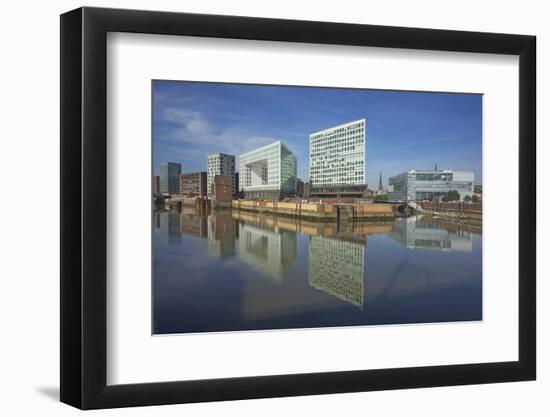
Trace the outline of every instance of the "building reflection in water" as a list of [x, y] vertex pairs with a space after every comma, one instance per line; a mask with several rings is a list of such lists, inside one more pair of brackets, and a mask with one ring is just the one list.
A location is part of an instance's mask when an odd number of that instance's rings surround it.
[[226, 257], [235, 255], [236, 245], [236, 221], [233, 219], [231, 211], [221, 211], [217, 212], [211, 212], [207, 219], [208, 241], [208, 255], [214, 257]]
[[[193, 331], [220, 331], [253, 329], [297, 328], [373, 324], [387, 324], [475, 320], [481, 320], [481, 279], [482, 273], [481, 250], [481, 225], [466, 225], [430, 218], [403, 218], [384, 223], [355, 222], [325, 223], [259, 214], [226, 210], [201, 213], [194, 209], [185, 207], [180, 211], [162, 211], [153, 214], [159, 238], [153, 243], [179, 242], [168, 250], [165, 245], [156, 245], [154, 277], [156, 286], [155, 315], [161, 333], [177, 333]], [[194, 274], [205, 279], [171, 279], [175, 277], [193, 278]], [[367, 252], [369, 267], [367, 278]]]
[[394, 230], [389, 236], [410, 249], [420, 248], [425, 249], [432, 249], [446, 251], [471, 252], [473, 247], [473, 242], [472, 233], [464, 230], [459, 224], [455, 224], [453, 228], [453, 223], [445, 224], [435, 222], [431, 223], [412, 217], [395, 219]]
[[363, 308], [365, 301], [366, 253], [367, 235], [385, 234], [410, 249], [421, 248], [445, 251], [471, 252], [473, 245], [472, 233], [460, 225], [416, 218], [399, 218], [390, 223], [346, 223], [342, 224], [299, 221], [294, 219], [227, 211], [201, 212], [197, 209], [184, 207], [180, 212], [174, 211], [155, 213], [154, 221], [159, 225], [161, 237], [170, 242], [181, 242], [181, 233], [208, 239], [208, 255], [212, 257], [233, 257], [238, 251], [239, 259], [272, 281], [280, 285], [284, 284], [284, 276], [292, 267], [297, 257], [297, 233], [308, 235], [308, 283], [310, 287], [350, 304]]
[[242, 260], [281, 284], [285, 272], [291, 268], [296, 256], [296, 232], [309, 235], [308, 285], [338, 299], [362, 308], [364, 303], [365, 271], [365, 250], [367, 235], [371, 233], [384, 233], [392, 230], [392, 224], [342, 224], [299, 221], [289, 218], [238, 213], [233, 215], [241, 221], [239, 225], [239, 252]]
[[153, 229], [160, 229], [160, 211], [154, 209], [152, 218], [153, 226], [152, 224]]
[[364, 300], [365, 254], [366, 240], [350, 241], [352, 240], [326, 238], [321, 236], [310, 236], [309, 243], [309, 254], [308, 277], [309, 283], [312, 287], [359, 307], [363, 307]]
[[200, 210], [193, 207], [188, 207], [184, 206], [181, 210], [180, 217], [180, 232], [183, 234], [193, 235], [201, 238], [205, 238], [208, 236], [208, 232], [207, 217], [206, 213], [200, 211]]
[[284, 275], [292, 266], [296, 258], [296, 234], [291, 232], [276, 229], [272, 230], [266, 227], [259, 227], [246, 223], [239, 223], [239, 255], [241, 260], [277, 283], [282, 284]]
[[159, 213], [159, 219], [158, 221], [161, 239], [169, 243], [181, 243], [180, 222], [180, 215], [178, 211], [170, 211]]

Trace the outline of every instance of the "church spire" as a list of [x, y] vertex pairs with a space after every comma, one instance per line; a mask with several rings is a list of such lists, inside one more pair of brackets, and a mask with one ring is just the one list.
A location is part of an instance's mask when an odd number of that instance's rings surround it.
[[382, 176], [381, 170], [380, 172], [379, 180], [378, 191], [383, 191]]

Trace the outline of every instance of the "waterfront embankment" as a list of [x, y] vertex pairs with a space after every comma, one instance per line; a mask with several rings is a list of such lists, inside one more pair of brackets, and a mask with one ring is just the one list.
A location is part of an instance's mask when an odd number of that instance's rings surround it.
[[375, 221], [393, 219], [397, 214], [397, 207], [389, 204], [378, 204], [358, 202], [354, 203], [307, 203], [299, 201], [293, 201], [289, 202], [273, 200], [234, 200], [232, 204], [233, 209], [258, 213], [275, 214], [273, 215], [292, 217], [323, 222], [337, 222], [341, 220], [358, 220]]
[[469, 220], [479, 222], [481, 223], [482, 219], [482, 203], [450, 202], [422, 202], [418, 204], [421, 208], [420, 213], [426, 215], [437, 217], [446, 218], [454, 220]]

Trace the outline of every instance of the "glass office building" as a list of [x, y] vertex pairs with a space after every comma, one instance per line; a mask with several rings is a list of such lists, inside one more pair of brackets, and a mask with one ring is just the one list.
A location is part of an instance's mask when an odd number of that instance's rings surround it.
[[159, 178], [160, 192], [162, 194], [178, 194], [180, 185], [181, 164], [177, 163], [168, 162], [164, 162], [160, 164], [160, 180]]
[[312, 196], [350, 196], [361, 197], [367, 192], [366, 175], [366, 120], [362, 119], [313, 133], [309, 136], [310, 146], [310, 163], [309, 168]]
[[215, 153], [207, 155], [207, 191], [208, 195], [212, 195], [213, 191], [213, 185], [215, 176], [218, 175], [230, 176], [232, 183], [232, 194], [236, 194], [235, 182], [234, 178], [235, 174], [235, 156], [222, 153]]
[[278, 199], [295, 195], [296, 191], [297, 167], [297, 160], [287, 145], [280, 140], [269, 145], [254, 150], [239, 156], [239, 185], [240, 189], [244, 194], [245, 198], [274, 198]]
[[432, 200], [435, 198], [442, 197], [450, 191], [455, 189], [460, 195], [462, 201], [466, 195], [472, 196], [474, 192], [474, 173], [470, 171], [436, 170], [411, 170], [389, 178], [389, 200], [396, 201]]

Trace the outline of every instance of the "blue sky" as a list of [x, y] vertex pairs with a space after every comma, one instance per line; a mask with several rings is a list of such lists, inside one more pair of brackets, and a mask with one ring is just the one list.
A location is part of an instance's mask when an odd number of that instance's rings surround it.
[[367, 123], [366, 171], [369, 187], [376, 188], [380, 171], [386, 187], [388, 177], [410, 169], [432, 169], [437, 162], [438, 169], [471, 170], [475, 172], [475, 183], [481, 183], [482, 165], [482, 95], [302, 87], [291, 87], [170, 81], [153, 81], [153, 157], [154, 171], [157, 176], [159, 164], [165, 161], [182, 163], [182, 172], [206, 171], [207, 153], [222, 152], [237, 155], [282, 139], [291, 149], [298, 159], [298, 178], [308, 179], [309, 151], [309, 133], [365, 117]]

